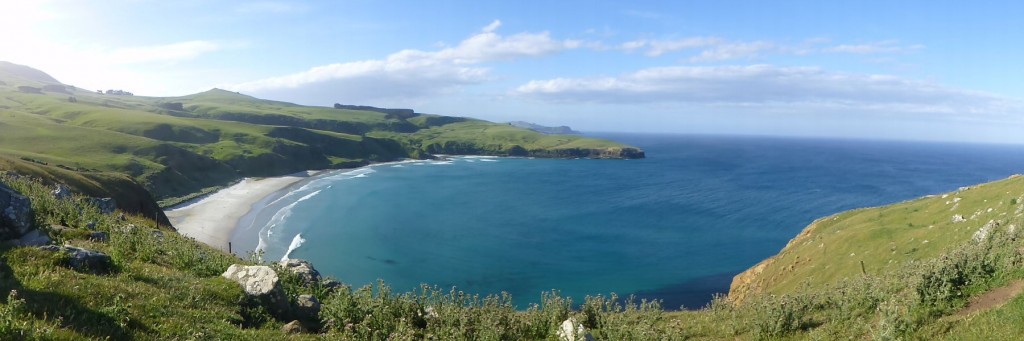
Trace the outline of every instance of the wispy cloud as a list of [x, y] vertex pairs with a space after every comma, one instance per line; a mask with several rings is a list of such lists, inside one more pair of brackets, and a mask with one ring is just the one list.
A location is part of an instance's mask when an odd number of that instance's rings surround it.
[[698, 55], [690, 58], [690, 62], [722, 61], [738, 59], [752, 59], [767, 51], [773, 50], [776, 46], [770, 42], [760, 41], [744, 43], [719, 44], [709, 49], [704, 50]]
[[911, 80], [889, 75], [862, 74], [831, 72], [815, 67], [781, 67], [769, 65], [749, 65], [745, 66], [665, 67], [649, 68], [615, 77], [575, 78], [561, 78], [531, 81], [518, 87], [514, 92], [521, 96], [552, 102], [621, 103], [641, 103], [664, 102], [746, 106], [786, 104], [798, 108], [804, 106], [853, 108], [858, 110], [883, 111], [894, 113], [922, 113], [969, 116], [976, 115], [989, 116], [1011, 113], [1024, 114], [1024, 102], [981, 92], [953, 88], [930, 82]]
[[892, 40], [873, 42], [861, 44], [843, 44], [823, 49], [824, 52], [839, 53], [862, 54], [880, 54], [903, 53], [917, 51], [926, 47], [920, 44], [906, 45], [901, 45], [898, 41]]
[[842, 44], [827, 46], [832, 41], [827, 38], [811, 38], [798, 43], [780, 43], [766, 40], [748, 41], [731, 41], [723, 38], [708, 36], [697, 36], [675, 39], [639, 39], [623, 42], [613, 48], [630, 53], [642, 50], [647, 57], [659, 57], [673, 52], [700, 50], [688, 59], [691, 63], [714, 62], [742, 59], [753, 59], [767, 55], [790, 55], [803, 56], [812, 54], [829, 53], [836, 54], [840, 53], [865, 55], [870, 54], [886, 54], [907, 53], [923, 49], [925, 45], [917, 44], [903, 44], [895, 40], [889, 40], [857, 44]]
[[330, 89], [338, 97], [349, 100], [359, 100], [396, 97], [403, 98], [426, 96], [449, 91], [458, 86], [483, 82], [490, 79], [489, 70], [482, 63], [543, 56], [581, 47], [582, 43], [578, 41], [553, 39], [548, 32], [532, 33], [521, 33], [503, 36], [496, 32], [501, 25], [501, 21], [495, 20], [477, 33], [462, 41], [458, 45], [433, 51], [405, 50], [394, 53], [383, 59], [338, 63], [314, 67], [306, 71], [231, 85], [224, 86], [237, 91], [261, 93], [288, 92], [293, 94], [308, 88]]
[[625, 42], [620, 45], [620, 49], [630, 52], [643, 49], [645, 50], [645, 55], [652, 57], [660, 56], [666, 53], [684, 50], [702, 48], [717, 45], [722, 43], [721, 39], [714, 37], [692, 37], [680, 39], [641, 39]]

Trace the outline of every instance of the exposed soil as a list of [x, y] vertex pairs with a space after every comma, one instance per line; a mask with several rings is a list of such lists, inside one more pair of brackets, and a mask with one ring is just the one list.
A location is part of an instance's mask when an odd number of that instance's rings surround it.
[[954, 317], [962, 317], [999, 307], [1023, 292], [1024, 292], [1024, 280], [1016, 280], [1006, 286], [994, 289], [972, 298], [969, 302], [967, 306], [955, 314]]

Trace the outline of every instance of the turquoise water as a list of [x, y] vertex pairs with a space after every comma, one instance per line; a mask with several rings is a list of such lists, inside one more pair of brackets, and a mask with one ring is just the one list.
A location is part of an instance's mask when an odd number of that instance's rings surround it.
[[290, 257], [311, 260], [321, 272], [357, 287], [383, 279], [400, 291], [411, 290], [424, 283], [481, 294], [508, 292], [520, 306], [539, 300], [541, 291], [556, 289], [580, 302], [585, 295], [616, 293], [664, 300], [666, 308], [699, 307], [707, 303], [713, 294], [726, 292], [732, 276], [774, 253], [815, 218], [858, 207], [882, 205], [1005, 177], [1024, 170], [1024, 147], [828, 140], [660, 135], [605, 134], [610, 138], [639, 146], [648, 152], [644, 160], [567, 160], [455, 157], [443, 162], [431, 161], [383, 165], [332, 173], [284, 191], [236, 231], [236, 243], [252, 243], [258, 230], [266, 259], [278, 260], [291, 250]]

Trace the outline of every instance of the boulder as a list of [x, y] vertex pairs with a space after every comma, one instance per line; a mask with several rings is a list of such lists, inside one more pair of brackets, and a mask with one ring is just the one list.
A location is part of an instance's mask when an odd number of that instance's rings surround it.
[[307, 287], [319, 282], [321, 279], [320, 273], [316, 270], [310, 262], [300, 259], [288, 259], [279, 263], [282, 268], [296, 274], [301, 278]]
[[283, 317], [288, 315], [290, 311], [288, 300], [280, 283], [279, 278], [274, 270], [268, 266], [248, 266], [237, 264], [232, 264], [221, 276], [236, 282], [240, 284], [247, 295], [251, 298], [255, 299], [277, 317]]
[[109, 235], [107, 232], [103, 231], [94, 231], [89, 234], [88, 239], [93, 241], [102, 242], [107, 242], [109, 239]]
[[561, 341], [581, 341], [579, 340], [591, 341], [595, 340], [591, 334], [587, 332], [585, 327], [574, 318], [569, 318], [562, 323], [557, 333], [558, 339]]
[[282, 331], [287, 334], [297, 334], [306, 332], [305, 328], [302, 325], [298, 320], [294, 320], [282, 326]]
[[51, 240], [47, 234], [37, 229], [33, 229], [24, 235], [20, 238], [13, 241], [14, 244], [20, 246], [40, 246], [49, 244]]
[[954, 223], [965, 222], [966, 220], [963, 215], [957, 214], [952, 217], [951, 222]]
[[97, 207], [99, 211], [103, 214], [113, 214], [117, 207], [116, 202], [113, 198], [88, 198], [83, 201]]
[[38, 248], [42, 250], [53, 252], [63, 252], [68, 256], [67, 263], [70, 267], [78, 271], [84, 272], [101, 273], [111, 271], [113, 263], [110, 256], [98, 251], [70, 246], [45, 245]]
[[29, 198], [24, 196], [2, 183], [0, 183], [0, 237], [13, 238], [20, 237], [29, 231], [32, 226], [32, 220], [31, 202]]
[[68, 199], [72, 197], [72, 193], [70, 188], [63, 184], [57, 184], [55, 189], [50, 192], [56, 199], [63, 200]]
[[319, 321], [319, 315], [321, 308], [319, 301], [312, 295], [305, 294], [303, 295], [299, 295], [296, 300], [297, 316], [302, 321], [315, 323]]

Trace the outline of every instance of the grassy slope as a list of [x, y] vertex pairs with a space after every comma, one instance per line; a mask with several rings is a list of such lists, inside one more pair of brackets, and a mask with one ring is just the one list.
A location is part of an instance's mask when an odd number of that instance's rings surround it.
[[[583, 156], [606, 157], [636, 157], [636, 153], [628, 155], [620, 152], [624, 146], [612, 142], [584, 139], [574, 136], [568, 145], [560, 138], [473, 119], [471, 124], [447, 124], [469, 119], [429, 115], [405, 118], [378, 112], [305, 106], [261, 99], [218, 89], [187, 96], [168, 98], [108, 95], [61, 85], [44, 73], [30, 68], [0, 63], [0, 154], [13, 158], [26, 158], [81, 171], [126, 173], [167, 204], [177, 202], [205, 189], [215, 188], [243, 176], [265, 176], [280, 175], [308, 169], [344, 168], [407, 157], [428, 157], [431, 152], [452, 152], [443, 148], [426, 149], [421, 142], [427, 135], [429, 144], [444, 143], [475, 146], [460, 152], [504, 156], [515, 145], [537, 152], [535, 156], [575, 157], [580, 155], [558, 153], [563, 148], [602, 148]], [[18, 86], [52, 87], [41, 94], [19, 92]]]
[[[61, 257], [29, 247], [2, 246], [0, 286], [5, 296], [12, 290], [17, 291], [14, 297], [8, 296], [0, 312], [0, 338], [13, 339], [17, 337], [76, 340], [81, 339], [201, 339], [214, 337], [222, 339], [270, 339], [284, 337], [276, 328], [279, 324], [269, 323], [261, 328], [243, 329], [238, 326], [246, 323], [246, 316], [241, 304], [245, 295], [239, 286], [217, 276], [230, 264], [241, 261], [232, 256], [197, 243], [168, 230], [156, 228], [151, 220], [135, 216], [121, 222], [113, 215], [102, 215], [92, 207], [80, 206], [73, 201], [60, 201], [49, 195], [48, 188], [38, 183], [1, 177], [0, 180], [32, 198], [37, 226], [64, 225], [72, 228], [60, 231], [49, 229], [49, 234], [61, 243], [98, 250], [112, 256], [116, 269], [107, 275], [77, 272], [62, 265]], [[88, 240], [87, 222], [96, 222], [95, 230], [109, 232], [109, 243]], [[123, 226], [135, 225], [135, 230], [125, 231]], [[153, 231], [164, 231], [156, 236]]]
[[[736, 278], [730, 294], [735, 298], [741, 298], [749, 292], [760, 291], [771, 293], [791, 292], [800, 286], [820, 287], [862, 274], [861, 261], [867, 273], [880, 273], [892, 270], [910, 261], [934, 258], [953, 247], [966, 243], [986, 222], [995, 221], [1006, 227], [1010, 219], [1021, 217], [1024, 210], [1024, 177], [1018, 176], [941, 195], [926, 197], [887, 206], [854, 210], [816, 220], [774, 257], [764, 261]], [[953, 222], [953, 215], [961, 215], [967, 221]]]

